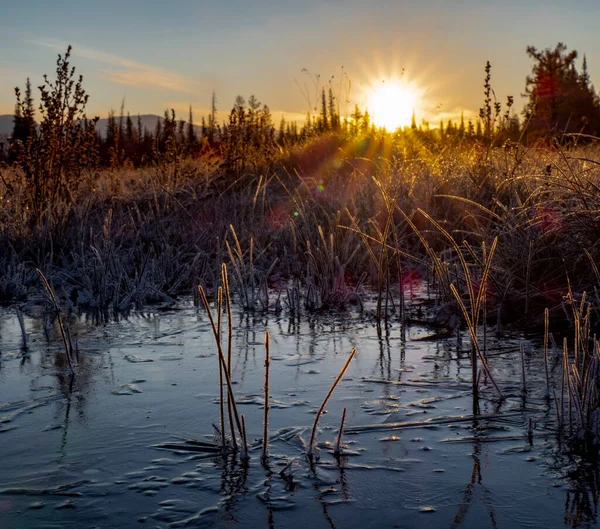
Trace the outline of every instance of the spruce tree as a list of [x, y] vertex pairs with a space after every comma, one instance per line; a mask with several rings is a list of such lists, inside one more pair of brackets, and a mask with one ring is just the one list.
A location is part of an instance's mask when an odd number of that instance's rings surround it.
[[125, 134], [126, 141], [128, 145], [131, 145], [135, 143], [135, 132], [133, 122], [131, 118], [129, 111], [127, 114]]
[[195, 154], [197, 147], [198, 140], [196, 134], [194, 126], [193, 119], [192, 104], [189, 107], [189, 116], [187, 126], [186, 142], [186, 146], [187, 154], [191, 156]]
[[328, 130], [329, 126], [328, 122], [327, 109], [327, 102], [325, 90], [323, 87], [321, 97], [321, 104], [320, 125], [319, 127], [321, 132]]
[[330, 126], [331, 130], [338, 130], [340, 127], [340, 122], [336, 107], [335, 98], [331, 86], [328, 91], [328, 107]]
[[555, 134], [584, 132], [590, 134], [600, 134], [600, 103], [594, 89], [590, 85], [586, 57], [582, 66], [582, 74], [578, 72], [575, 63], [578, 54], [576, 50], [568, 51], [566, 44], [558, 43], [554, 49], [548, 48], [541, 51], [532, 46], [527, 46], [527, 53], [534, 62], [531, 75], [526, 78], [525, 95], [529, 97], [525, 112], [528, 123], [528, 130], [537, 134]]
[[208, 118], [208, 125], [207, 138], [210, 145], [214, 144], [216, 140], [217, 132], [216, 114], [217, 112], [217, 100], [215, 91], [213, 91], [211, 101], [211, 110], [210, 114]]
[[12, 161], [15, 161], [17, 151], [22, 150], [27, 144], [30, 138], [33, 139], [36, 133], [35, 112], [31, 90], [31, 85], [29, 77], [26, 82], [26, 87], [23, 99], [21, 99], [21, 93], [18, 87], [15, 88], [15, 93], [17, 100], [13, 122], [13, 131], [11, 135], [9, 145], [11, 145], [9, 156]]
[[[283, 145], [285, 141], [286, 137], [286, 124], [285, 117], [282, 115], [280, 122], [278, 136], [278, 141], [280, 145]], [[288, 126], [288, 131], [289, 129], [289, 124]]]

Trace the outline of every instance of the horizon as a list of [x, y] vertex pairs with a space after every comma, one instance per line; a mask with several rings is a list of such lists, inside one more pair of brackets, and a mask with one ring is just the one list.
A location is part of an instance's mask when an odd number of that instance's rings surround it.
[[568, 6], [536, 0], [526, 7], [514, 1], [499, 6], [491, 1], [464, 0], [451, 7], [437, 0], [396, 2], [382, 0], [367, 7], [355, 1], [308, 2], [300, 6], [292, 2], [261, 0], [249, 6], [238, 0], [222, 2], [185, 0], [167, 8], [157, 2], [133, 2], [121, 7], [117, 18], [112, 17], [116, 2], [82, 6], [72, 0], [66, 0], [58, 7], [33, 1], [36, 17], [31, 19], [32, 8], [16, 5], [5, 8], [10, 27], [0, 24], [0, 42], [8, 59], [0, 60], [0, 114], [14, 114], [14, 86], [24, 87], [27, 77], [31, 79], [35, 104], [44, 72], [52, 78], [57, 54], [64, 54], [69, 43], [73, 46], [71, 63], [84, 78], [84, 87], [89, 96], [87, 115], [105, 118], [111, 110], [118, 111], [123, 100], [130, 115], [162, 115], [165, 109], [174, 109], [180, 119], [186, 120], [190, 104], [193, 108], [195, 124], [208, 114], [213, 89], [217, 96], [218, 122], [225, 121], [238, 94], [247, 99], [252, 94], [269, 106], [276, 124], [283, 114], [288, 121], [304, 121], [308, 111], [314, 111], [319, 88], [332, 86], [340, 103], [347, 100], [347, 116], [356, 104], [365, 109], [369, 94], [381, 81], [410, 84], [419, 94], [413, 108], [418, 122], [426, 120], [434, 127], [442, 120], [476, 117], [483, 101], [484, 66], [488, 59], [492, 65], [492, 84], [498, 101], [503, 103], [510, 94], [515, 98], [514, 112], [520, 115], [525, 100], [521, 97], [532, 63], [524, 51], [529, 44], [541, 49], [564, 42], [570, 50], [578, 50], [578, 68], [586, 54], [592, 84], [600, 78], [600, 42], [594, 27], [600, 7], [587, 0], [579, 0]]

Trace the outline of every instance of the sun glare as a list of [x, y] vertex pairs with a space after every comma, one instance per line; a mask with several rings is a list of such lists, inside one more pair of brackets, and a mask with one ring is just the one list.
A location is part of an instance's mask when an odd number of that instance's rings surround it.
[[411, 91], [401, 84], [393, 82], [384, 82], [373, 89], [368, 98], [367, 106], [373, 121], [376, 126], [385, 128], [388, 131], [393, 131], [401, 127], [410, 126], [416, 101], [416, 97]]

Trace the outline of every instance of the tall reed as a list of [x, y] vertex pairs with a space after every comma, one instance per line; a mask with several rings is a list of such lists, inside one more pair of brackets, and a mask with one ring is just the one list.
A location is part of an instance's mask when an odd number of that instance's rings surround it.
[[[223, 373], [223, 368], [220, 361], [218, 359], [219, 379], [219, 395], [220, 427], [222, 446], [224, 450], [226, 446], [225, 418], [224, 409]], [[219, 285], [217, 293], [217, 333], [216, 340], [219, 348], [221, 346], [222, 330], [222, 287]]]
[[342, 442], [343, 434], [345, 426], [346, 416], [347, 409], [344, 407], [341, 420], [339, 429], [338, 434], [334, 448], [334, 455], [338, 456], [342, 455]]
[[234, 418], [242, 443], [240, 454], [241, 459], [245, 460], [249, 458], [247, 447], [247, 443], [245, 441], [245, 429], [242, 424], [238, 412], [230, 374], [224, 354], [222, 349], [222, 345], [218, 335], [218, 330], [214, 320], [210, 306], [203, 287], [201, 285], [197, 287], [209, 317], [217, 346], [217, 350], [220, 363], [226, 382], [229, 397], [231, 401]]
[[310, 460], [312, 460], [317, 450], [316, 443], [318, 424], [322, 413], [326, 405], [338, 384], [342, 379], [351, 362], [357, 351], [354, 347], [351, 352], [324, 399], [315, 417], [307, 450], [307, 455]]
[[563, 357], [563, 378], [566, 389], [568, 411], [564, 412], [564, 392], [561, 398], [561, 411], [559, 415], [563, 426], [566, 419], [571, 439], [579, 449], [588, 452], [597, 453], [597, 448], [600, 444], [600, 343], [591, 332], [591, 305], [587, 300], [585, 292], [581, 295], [581, 299], [578, 303], [570, 289], [566, 300], [572, 308], [574, 327], [574, 336], [572, 354], [569, 350], [566, 337], [564, 338]]
[[262, 459], [264, 463], [268, 458], [268, 445], [269, 441], [268, 437], [269, 433], [268, 423], [270, 406], [269, 401], [270, 368], [270, 334], [267, 330], [265, 333], [265, 360], [264, 364], [265, 368], [264, 395], [264, 407], [263, 430], [263, 436]]
[[63, 322], [61, 312], [54, 291], [42, 271], [36, 268], [36, 271], [40, 277], [47, 293], [53, 305], [56, 315], [61, 335], [65, 349], [65, 353], [68, 361], [70, 373], [73, 374], [74, 372], [72, 354], [73, 356], [73, 347], [69, 331]]
[[[475, 411], [479, 393], [478, 382], [478, 363], [481, 363], [483, 370], [493, 386], [498, 396], [503, 400], [503, 395], [490, 370], [486, 358], [481, 349], [477, 334], [486, 292], [485, 286], [489, 276], [492, 262], [498, 241], [498, 237], [494, 238], [488, 252], [482, 244], [481, 274], [479, 280], [479, 288], [476, 293], [471, 270], [462, 249], [450, 233], [446, 230], [426, 212], [419, 208], [418, 212], [431, 222], [450, 244], [456, 253], [463, 272], [463, 279], [465, 283], [469, 308], [465, 304], [457, 287], [451, 280], [448, 267], [444, 266], [439, 258], [416, 226], [404, 211], [398, 208], [401, 213], [418, 236], [432, 258], [434, 265], [434, 269], [439, 276], [440, 283], [448, 285], [449, 290], [461, 310], [471, 337], [472, 351], [471, 359], [472, 369], [472, 386], [474, 407]], [[473, 256], [475, 252], [465, 240], [464, 245], [467, 252]]]
[[[228, 329], [227, 366], [229, 373], [232, 373], [232, 350], [233, 330], [231, 301], [231, 297], [228, 277], [227, 266], [223, 262], [221, 270], [223, 287], [227, 310]], [[237, 443], [234, 430], [232, 404], [229, 395], [227, 398], [227, 403], [229, 422], [231, 433], [232, 443], [234, 450], [237, 450]]]

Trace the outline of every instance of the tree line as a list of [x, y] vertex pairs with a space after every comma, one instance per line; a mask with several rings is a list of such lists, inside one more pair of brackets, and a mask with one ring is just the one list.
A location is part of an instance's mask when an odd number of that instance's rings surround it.
[[[98, 130], [97, 119], [86, 119], [85, 108], [88, 97], [69, 62], [71, 47], [63, 57], [59, 56], [55, 82], [44, 76], [44, 83], [40, 88], [40, 101], [37, 114], [29, 78], [23, 92], [17, 87], [13, 131], [6, 145], [0, 145], [0, 160], [18, 165], [33, 180], [45, 180], [44, 169], [39, 160], [42, 150], [52, 159], [51, 167], [59, 166], [61, 171], [71, 172], [70, 165], [85, 164], [116, 168], [127, 166], [136, 167], [173, 162], [210, 153], [220, 157], [224, 168], [238, 174], [251, 164], [268, 163], [280, 153], [313, 137], [332, 132], [347, 135], [369, 134], [376, 130], [367, 110], [356, 107], [348, 116], [341, 116], [336, 96], [332, 88], [321, 90], [319, 107], [311, 110], [302, 124], [283, 118], [276, 128], [269, 108], [252, 95], [246, 100], [241, 96], [237, 97], [227, 119], [222, 123], [217, 122], [217, 98], [213, 92], [209, 116], [202, 118], [199, 127], [194, 126], [192, 107], [186, 120], [178, 119], [174, 110], [166, 110], [152, 131], [142, 125], [141, 116], [132, 117], [122, 105], [118, 116], [113, 110], [109, 113], [105, 130]], [[425, 121], [417, 122], [414, 113], [411, 125], [403, 130], [438, 143], [454, 143], [469, 140], [500, 144], [508, 140], [526, 142], [567, 134], [600, 135], [600, 100], [591, 82], [585, 55], [580, 70], [576, 67], [577, 51], [569, 51], [562, 42], [555, 47], [541, 50], [529, 45], [526, 52], [533, 61], [532, 73], [525, 80], [526, 105], [520, 117], [513, 112], [514, 98], [508, 97], [503, 109], [491, 86], [491, 64], [485, 64], [484, 103], [476, 119], [440, 122], [436, 128]]]

